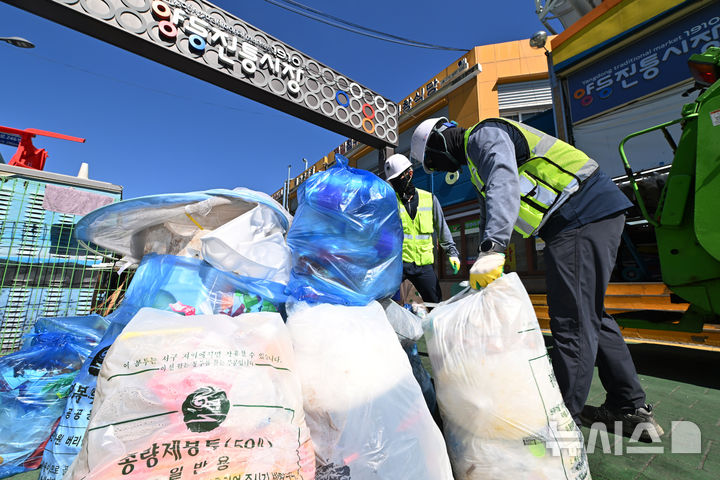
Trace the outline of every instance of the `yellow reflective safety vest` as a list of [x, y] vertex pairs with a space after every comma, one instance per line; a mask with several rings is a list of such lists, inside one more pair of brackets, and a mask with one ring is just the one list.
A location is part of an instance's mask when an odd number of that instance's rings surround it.
[[403, 262], [407, 262], [414, 263], [418, 265], [426, 265], [434, 263], [433, 246], [433, 241], [432, 237], [433, 231], [433, 201], [432, 194], [426, 191], [416, 188], [416, 193], [418, 196], [418, 205], [416, 215], [412, 220], [398, 196], [398, 206], [403, 228], [404, 236], [402, 255]]
[[580, 186], [598, 167], [597, 163], [580, 150], [556, 138], [525, 124], [501, 118], [493, 118], [485, 120], [466, 130], [464, 140], [464, 148], [471, 180], [480, 193], [485, 198], [485, 186], [473, 161], [468, 154], [468, 140], [473, 131], [487, 121], [503, 122], [516, 128], [522, 135], [527, 144], [530, 155], [528, 159], [517, 164], [521, 198], [519, 215], [513, 228], [524, 237], [534, 236], [547, 220]]

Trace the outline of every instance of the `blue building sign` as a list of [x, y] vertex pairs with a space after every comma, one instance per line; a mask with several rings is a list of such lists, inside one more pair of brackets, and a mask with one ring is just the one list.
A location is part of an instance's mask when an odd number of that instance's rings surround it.
[[687, 63], [691, 54], [703, 52], [710, 46], [720, 47], [720, 3], [714, 3], [623, 49], [579, 72], [568, 76], [568, 87], [572, 121], [576, 122], [664, 88], [691, 78]]

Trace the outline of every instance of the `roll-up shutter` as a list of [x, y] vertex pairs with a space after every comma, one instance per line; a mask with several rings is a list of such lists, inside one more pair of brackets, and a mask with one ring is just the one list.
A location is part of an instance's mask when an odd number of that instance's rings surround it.
[[549, 107], [552, 103], [552, 97], [549, 80], [540, 80], [536, 81], [502, 84], [498, 85], [498, 101], [500, 112], [520, 111], [530, 109], [538, 109], [544, 107]]

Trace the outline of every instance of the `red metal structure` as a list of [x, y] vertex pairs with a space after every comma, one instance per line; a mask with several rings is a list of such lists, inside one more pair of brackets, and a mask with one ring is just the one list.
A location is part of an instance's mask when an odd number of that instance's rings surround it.
[[16, 151], [9, 163], [10, 166], [19, 166], [39, 170], [43, 170], [48, 154], [46, 150], [42, 148], [38, 149], [33, 144], [31, 139], [39, 135], [43, 136], [84, 143], [86, 139], [48, 131], [30, 128], [23, 130], [16, 129], [10, 127], [0, 126], [0, 132], [6, 133], [19, 136], [20, 140]]

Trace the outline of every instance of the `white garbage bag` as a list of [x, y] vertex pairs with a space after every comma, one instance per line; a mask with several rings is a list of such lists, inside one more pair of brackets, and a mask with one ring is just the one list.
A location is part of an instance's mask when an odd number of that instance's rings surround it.
[[298, 373], [302, 382], [306, 420], [312, 436], [317, 465], [316, 478], [320, 480], [412, 479], [417, 480], [452, 480], [450, 464], [443, 438], [428, 409], [419, 386], [413, 376], [410, 365], [379, 303], [374, 301], [363, 307], [324, 304], [310, 305], [303, 303], [289, 304], [288, 327], [292, 337]]
[[301, 387], [296, 373], [290, 336], [278, 313], [248, 313], [235, 318], [224, 315], [199, 315], [185, 317], [171, 312], [143, 307], [128, 324], [107, 353], [99, 375], [93, 410], [80, 453], [64, 479], [169, 479], [263, 478], [314, 479], [314, 453], [303, 413]]
[[429, 315], [425, 332], [447, 444], [456, 480], [494, 479], [575, 480], [590, 480], [590, 475], [582, 435], [565, 406], [554, 375], [531, 302], [517, 274], [511, 273], [500, 278], [481, 291], [461, 293], [436, 307]]
[[422, 321], [419, 316], [400, 306], [394, 301], [390, 299], [385, 299], [380, 302], [384, 309], [388, 320], [396, 334], [400, 342], [404, 346], [411, 346], [422, 337], [423, 333]]
[[256, 207], [201, 237], [202, 247], [202, 258], [212, 265], [221, 270], [233, 272], [245, 276], [269, 280], [286, 285], [290, 277], [291, 259], [291, 252], [285, 241], [286, 228], [279, 222], [277, 213], [268, 205], [258, 204]]

